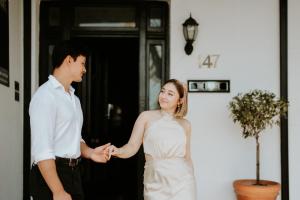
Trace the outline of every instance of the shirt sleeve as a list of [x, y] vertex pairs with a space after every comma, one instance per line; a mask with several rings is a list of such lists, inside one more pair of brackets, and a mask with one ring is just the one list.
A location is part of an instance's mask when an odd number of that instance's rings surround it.
[[30, 120], [31, 132], [31, 154], [33, 163], [37, 163], [40, 161], [50, 159], [55, 159], [54, 148], [54, 136], [56, 117], [56, 108], [54, 98], [49, 95], [39, 95], [32, 99], [29, 109]]

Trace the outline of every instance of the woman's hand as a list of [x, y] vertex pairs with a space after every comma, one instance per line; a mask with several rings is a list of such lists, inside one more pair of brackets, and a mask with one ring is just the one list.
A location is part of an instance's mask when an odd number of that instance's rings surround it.
[[109, 159], [110, 157], [110, 156], [114, 156], [118, 157], [119, 154], [120, 156], [121, 152], [121, 148], [118, 148], [113, 145], [112, 144], [109, 148]]

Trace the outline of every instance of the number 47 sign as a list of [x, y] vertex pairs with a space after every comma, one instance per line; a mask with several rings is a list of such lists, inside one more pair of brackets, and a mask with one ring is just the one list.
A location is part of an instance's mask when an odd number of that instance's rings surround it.
[[202, 68], [215, 68], [217, 65], [218, 60], [220, 56], [221, 55], [215, 54], [213, 55], [201, 56], [200, 54], [199, 59], [199, 67]]

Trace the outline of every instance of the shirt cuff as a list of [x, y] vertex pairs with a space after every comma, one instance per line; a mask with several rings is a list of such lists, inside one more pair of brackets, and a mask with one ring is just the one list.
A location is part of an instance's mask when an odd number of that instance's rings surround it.
[[33, 163], [36, 164], [41, 161], [46, 160], [52, 159], [55, 160], [55, 155], [53, 153], [47, 152], [43, 152], [45, 153], [40, 153], [34, 156]]

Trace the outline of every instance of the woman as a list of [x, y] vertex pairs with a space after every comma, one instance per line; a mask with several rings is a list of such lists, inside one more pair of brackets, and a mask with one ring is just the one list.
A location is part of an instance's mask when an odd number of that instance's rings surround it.
[[177, 79], [172, 79], [167, 81], [160, 91], [158, 99], [161, 110], [145, 111], [140, 114], [136, 121], [130, 138], [127, 144], [119, 148], [112, 146], [110, 150], [112, 155], [121, 158], [127, 158], [133, 156], [139, 149], [143, 142], [146, 161], [144, 175], [144, 199], [147, 200], [196, 200], [196, 192], [195, 181], [192, 162], [190, 154], [190, 144], [191, 126], [188, 120], [183, 118], [187, 112], [187, 94], [186, 89]]

